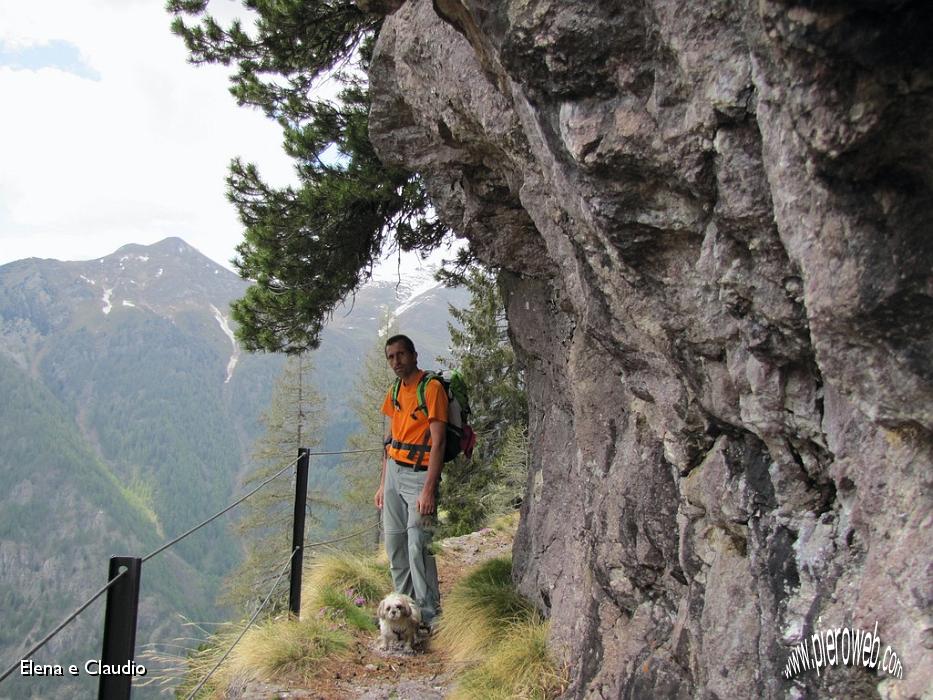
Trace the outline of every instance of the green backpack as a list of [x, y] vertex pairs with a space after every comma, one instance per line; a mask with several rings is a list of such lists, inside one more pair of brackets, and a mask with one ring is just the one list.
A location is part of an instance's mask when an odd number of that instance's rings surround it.
[[[440, 382], [448, 399], [448, 420], [446, 424], [446, 444], [443, 461], [448, 463], [462, 452], [468, 459], [471, 455], [477, 438], [468, 421], [470, 411], [467, 387], [459, 371], [454, 370], [448, 380], [439, 372], [425, 372], [416, 388], [418, 403], [414, 413], [420, 410], [427, 416], [428, 412], [425, 399], [425, 389], [429, 381], [436, 380]], [[409, 449], [408, 457], [414, 465], [420, 465], [422, 459], [430, 447], [428, 443], [430, 432], [429, 428], [423, 439], [423, 443], [418, 444], [402, 443], [393, 439], [392, 446], [397, 449]], [[401, 379], [396, 379], [392, 392], [392, 402], [397, 411], [401, 409], [398, 400], [401, 383]]]

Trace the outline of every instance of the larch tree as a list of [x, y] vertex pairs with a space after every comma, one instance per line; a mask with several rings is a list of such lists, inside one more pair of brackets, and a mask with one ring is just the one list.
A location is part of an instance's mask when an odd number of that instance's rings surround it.
[[[245, 558], [225, 582], [223, 602], [251, 612], [263, 600], [268, 591], [271, 573], [281, 568], [291, 551], [296, 469], [292, 468], [271, 481], [244, 502], [244, 516], [237, 522], [236, 529], [243, 543]], [[265, 430], [253, 447], [252, 456], [255, 467], [243, 480], [247, 487], [257, 486], [297, 459], [299, 447], [312, 448], [320, 443], [323, 401], [311, 383], [312, 365], [306, 354], [289, 356], [274, 388], [269, 405], [260, 418]], [[327, 500], [309, 495], [305, 537], [307, 543], [321, 520], [317, 511], [332, 506]], [[281, 593], [274, 603], [276, 607], [283, 607], [287, 602]]]

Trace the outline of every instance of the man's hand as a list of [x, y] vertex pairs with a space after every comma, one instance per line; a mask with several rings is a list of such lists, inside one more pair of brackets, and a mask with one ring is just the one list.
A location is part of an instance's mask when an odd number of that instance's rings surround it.
[[433, 488], [429, 489], [425, 486], [416, 502], [416, 506], [420, 515], [429, 515], [434, 513], [436, 507], [434, 490]]
[[374, 503], [378, 510], [382, 510], [384, 503], [384, 490], [381, 485], [375, 494], [374, 499]]

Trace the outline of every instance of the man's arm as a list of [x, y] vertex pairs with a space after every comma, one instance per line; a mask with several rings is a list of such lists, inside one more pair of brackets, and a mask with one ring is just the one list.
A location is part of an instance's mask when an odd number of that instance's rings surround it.
[[379, 487], [374, 497], [375, 506], [380, 510], [383, 508], [384, 500], [384, 487], [387, 463], [387, 454], [388, 446], [391, 442], [391, 422], [383, 420], [385, 424], [384, 445], [381, 463], [381, 475]]
[[427, 474], [424, 487], [416, 503], [420, 515], [428, 515], [434, 513], [436, 508], [435, 494], [441, 475], [446, 442], [446, 422], [439, 420], [432, 420], [429, 425], [431, 437], [431, 447]]

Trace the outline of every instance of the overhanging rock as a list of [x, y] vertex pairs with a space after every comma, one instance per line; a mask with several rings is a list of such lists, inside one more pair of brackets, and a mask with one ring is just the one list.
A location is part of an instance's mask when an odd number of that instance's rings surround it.
[[[407, 0], [385, 20], [372, 67], [370, 136], [383, 158], [421, 172], [440, 216], [486, 261], [506, 271], [510, 333], [527, 370], [534, 464], [514, 556], [518, 585], [552, 618], [552, 648], [572, 669], [571, 697], [920, 697], [933, 683], [930, 477], [933, 418], [933, 52], [928, 37], [933, 8], [924, 2], [835, 4], [822, 9], [783, 2], [620, 2]], [[876, 620], [881, 641], [896, 651], [906, 670], [901, 680], [840, 666], [783, 677], [790, 648], [820, 630], [848, 626], [871, 630]]]

